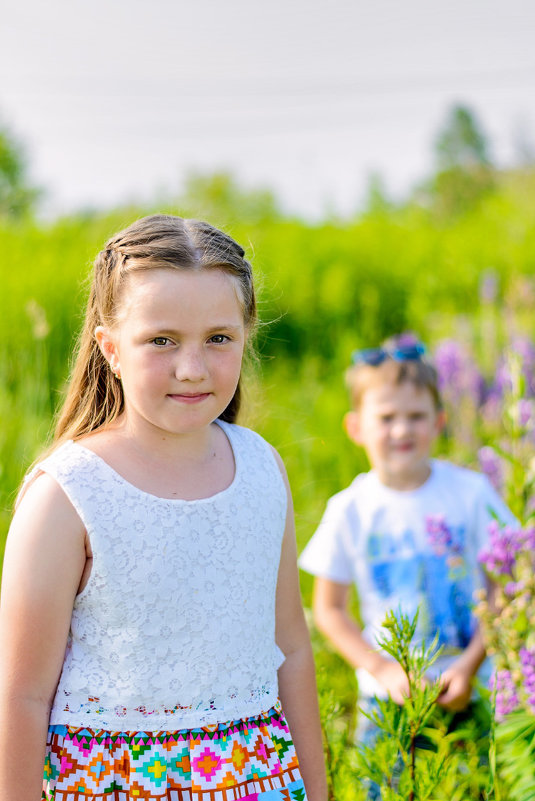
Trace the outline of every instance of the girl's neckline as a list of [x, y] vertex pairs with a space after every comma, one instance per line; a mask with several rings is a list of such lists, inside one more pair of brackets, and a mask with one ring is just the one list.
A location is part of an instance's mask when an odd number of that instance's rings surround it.
[[224, 495], [232, 490], [237, 482], [238, 477], [241, 467], [240, 460], [233, 439], [232, 426], [226, 422], [216, 419], [214, 422], [221, 428], [229, 443], [233, 455], [234, 465], [234, 475], [230, 484], [221, 490], [209, 496], [193, 499], [173, 498], [155, 495], [155, 494], [142, 489], [128, 480], [114, 468], [101, 456], [81, 442], [72, 440], [67, 441], [69, 444], [78, 448], [89, 454], [97, 460], [118, 481], [137, 493], [150, 499], [166, 503], [187, 504], [195, 504], [209, 502]]

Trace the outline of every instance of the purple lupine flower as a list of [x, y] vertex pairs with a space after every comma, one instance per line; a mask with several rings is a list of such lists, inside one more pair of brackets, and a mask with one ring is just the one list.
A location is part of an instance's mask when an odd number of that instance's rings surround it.
[[519, 703], [518, 695], [516, 689], [512, 676], [509, 670], [503, 669], [496, 672], [491, 681], [491, 688], [495, 690], [496, 706], [496, 716], [498, 720], [503, 720], [507, 715], [518, 707]]
[[530, 527], [522, 530], [521, 535], [521, 541], [523, 549], [529, 552], [535, 553], [535, 527]]
[[[521, 368], [526, 384], [526, 393], [529, 398], [535, 396], [535, 346], [531, 340], [527, 337], [515, 337], [511, 342], [510, 347], [511, 351], [519, 355], [521, 359]], [[493, 386], [493, 390], [501, 396], [513, 390], [513, 384], [509, 365], [507, 360], [501, 360], [497, 367]]]
[[524, 679], [524, 689], [528, 697], [528, 702], [532, 708], [532, 711], [535, 711], [535, 650], [522, 647], [519, 652], [519, 653]]
[[522, 428], [526, 428], [532, 423], [533, 419], [533, 401], [525, 398], [521, 398], [518, 402], [517, 407], [519, 424]]
[[505, 594], [511, 597], [515, 596], [515, 595], [523, 590], [525, 586], [524, 582], [520, 581], [516, 582], [511, 580], [504, 585], [504, 590]]
[[501, 392], [500, 393], [493, 384], [487, 392], [483, 405], [481, 409], [481, 414], [484, 422], [493, 426], [502, 422], [503, 414], [503, 400]]
[[503, 575], [511, 575], [513, 567], [515, 563], [517, 553], [522, 549], [525, 539], [525, 533], [520, 530], [515, 530], [508, 526], [500, 528], [499, 524], [493, 521], [488, 527], [489, 533], [489, 544], [487, 548], [481, 551], [478, 557], [478, 561], [483, 564], [486, 570], [491, 574], [496, 576]]
[[441, 389], [450, 386], [456, 385], [459, 375], [462, 371], [465, 358], [464, 350], [460, 344], [454, 340], [444, 340], [437, 347], [434, 354], [434, 363], [438, 373], [439, 385]]
[[496, 299], [498, 290], [498, 274], [494, 269], [490, 268], [482, 273], [479, 291], [480, 299], [482, 303], [489, 304], [493, 303]]
[[498, 363], [496, 367], [494, 381], [493, 385], [491, 389], [491, 393], [495, 393], [498, 397], [503, 398], [504, 395], [512, 391], [512, 381], [510, 371], [507, 362], [502, 358]]
[[450, 339], [441, 341], [436, 349], [434, 355], [434, 362], [438, 375], [439, 390], [453, 403], [466, 396], [470, 397], [476, 407], [480, 406], [485, 396], [485, 382], [474, 360], [463, 345], [455, 340]]
[[489, 479], [494, 488], [499, 492], [502, 490], [504, 481], [504, 467], [502, 459], [494, 449], [490, 446], [484, 446], [478, 450], [478, 459], [481, 470]]

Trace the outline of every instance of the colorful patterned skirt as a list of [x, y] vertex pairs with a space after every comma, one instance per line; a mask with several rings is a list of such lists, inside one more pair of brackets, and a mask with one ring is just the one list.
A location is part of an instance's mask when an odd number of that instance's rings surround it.
[[278, 704], [266, 713], [235, 721], [194, 729], [154, 732], [118, 732], [53, 725], [49, 728], [42, 799], [60, 801], [127, 801], [134, 799], [185, 801], [306, 801], [306, 795], [289, 729], [281, 708]]

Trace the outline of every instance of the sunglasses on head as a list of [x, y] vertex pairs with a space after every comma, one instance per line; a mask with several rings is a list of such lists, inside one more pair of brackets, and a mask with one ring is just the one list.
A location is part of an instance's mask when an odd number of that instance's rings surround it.
[[365, 364], [371, 366], [377, 366], [383, 363], [387, 359], [392, 359], [396, 361], [415, 361], [420, 360], [427, 350], [424, 345], [420, 343], [411, 343], [411, 344], [386, 347], [371, 348], [354, 351], [351, 356], [352, 364]]

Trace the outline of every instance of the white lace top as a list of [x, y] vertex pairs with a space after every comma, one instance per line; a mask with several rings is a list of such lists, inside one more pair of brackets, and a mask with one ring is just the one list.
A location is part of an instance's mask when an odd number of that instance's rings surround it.
[[285, 657], [275, 643], [275, 592], [287, 503], [284, 482], [270, 448], [260, 436], [247, 429], [218, 421], [230, 440], [237, 468], [231, 486], [211, 497], [192, 501], [163, 499], [140, 490], [121, 477], [105, 461], [79, 443], [67, 442], [35, 468], [52, 476], [66, 493], [86, 527], [94, 554], [90, 579], [75, 601], [65, 659], [49, 723], [115, 730], [177, 730], [241, 718], [271, 708], [278, 696], [277, 671]]

